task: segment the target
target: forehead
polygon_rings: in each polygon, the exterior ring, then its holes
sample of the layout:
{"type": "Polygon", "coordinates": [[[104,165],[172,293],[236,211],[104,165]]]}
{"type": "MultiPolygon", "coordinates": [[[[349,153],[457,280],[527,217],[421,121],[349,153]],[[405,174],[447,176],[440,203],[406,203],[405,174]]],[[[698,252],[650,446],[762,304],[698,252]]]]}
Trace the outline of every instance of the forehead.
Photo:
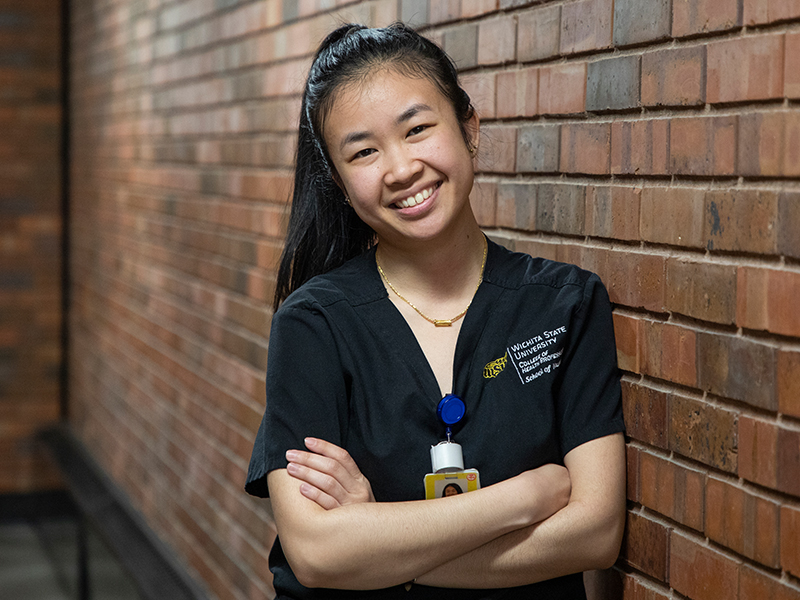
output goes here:
{"type": "Polygon", "coordinates": [[[383,122],[387,125],[392,123],[412,105],[423,104],[438,112],[453,113],[450,103],[435,84],[428,77],[414,77],[403,74],[390,68],[375,71],[364,78],[344,85],[335,93],[325,118],[324,129],[326,141],[331,136],[345,135],[350,131],[383,122]]]}

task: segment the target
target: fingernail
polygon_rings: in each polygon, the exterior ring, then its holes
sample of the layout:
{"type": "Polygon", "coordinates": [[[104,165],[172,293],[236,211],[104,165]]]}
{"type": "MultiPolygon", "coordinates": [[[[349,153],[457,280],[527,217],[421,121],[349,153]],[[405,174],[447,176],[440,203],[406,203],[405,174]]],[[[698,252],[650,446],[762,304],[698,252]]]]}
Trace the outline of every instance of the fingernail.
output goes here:
{"type": "Polygon", "coordinates": [[[299,453],[295,450],[288,450],[286,453],[286,460],[292,462],[292,461],[296,461],[299,457],[299,453]]]}
{"type": "Polygon", "coordinates": [[[316,439],[314,438],[308,437],[304,439],[305,446],[309,448],[310,448],[316,445],[316,439]]]}

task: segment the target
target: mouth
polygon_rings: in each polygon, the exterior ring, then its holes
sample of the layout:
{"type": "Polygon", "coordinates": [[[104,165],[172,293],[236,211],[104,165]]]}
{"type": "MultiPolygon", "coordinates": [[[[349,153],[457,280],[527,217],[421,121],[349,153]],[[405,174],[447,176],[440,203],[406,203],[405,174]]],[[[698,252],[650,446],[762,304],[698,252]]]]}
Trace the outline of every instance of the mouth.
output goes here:
{"type": "Polygon", "coordinates": [[[422,203],[430,197],[441,186],[442,182],[440,181],[433,185],[404,199],[395,202],[392,206],[399,209],[404,209],[416,206],[422,203]]]}

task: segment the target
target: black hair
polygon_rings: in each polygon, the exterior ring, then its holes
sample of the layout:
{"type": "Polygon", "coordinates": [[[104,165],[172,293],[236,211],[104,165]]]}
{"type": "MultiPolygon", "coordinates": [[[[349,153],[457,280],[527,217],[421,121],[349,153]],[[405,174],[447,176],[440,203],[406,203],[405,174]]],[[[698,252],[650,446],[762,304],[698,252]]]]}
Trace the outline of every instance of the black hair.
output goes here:
{"type": "Polygon", "coordinates": [[[473,117],[474,109],[466,92],[460,87],[455,65],[441,48],[404,24],[396,23],[386,28],[368,28],[362,25],[349,24],[339,27],[325,38],[316,52],[306,83],[302,98],[291,209],[286,240],[279,267],[273,307],[275,311],[286,297],[313,276],[330,271],[368,249],[375,243],[375,233],[347,204],[344,194],[334,180],[335,174],[323,137],[324,121],[341,86],[364,80],[377,67],[386,66],[406,76],[430,79],[452,105],[466,143],[471,144],[465,124],[473,117]]]}

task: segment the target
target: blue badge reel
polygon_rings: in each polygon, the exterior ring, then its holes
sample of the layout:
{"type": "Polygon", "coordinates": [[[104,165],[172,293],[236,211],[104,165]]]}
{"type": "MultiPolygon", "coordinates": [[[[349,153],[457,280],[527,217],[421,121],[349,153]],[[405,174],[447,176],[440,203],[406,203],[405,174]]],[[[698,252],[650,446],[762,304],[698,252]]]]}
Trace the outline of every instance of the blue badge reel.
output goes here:
{"type": "Polygon", "coordinates": [[[437,408],[437,418],[445,427],[447,439],[431,447],[430,452],[432,467],[432,473],[427,474],[424,479],[426,499],[456,495],[466,492],[480,489],[479,472],[474,469],[464,469],[462,449],[460,445],[452,441],[452,426],[459,422],[464,417],[466,410],[464,402],[455,395],[447,394],[439,402],[437,408]]]}

